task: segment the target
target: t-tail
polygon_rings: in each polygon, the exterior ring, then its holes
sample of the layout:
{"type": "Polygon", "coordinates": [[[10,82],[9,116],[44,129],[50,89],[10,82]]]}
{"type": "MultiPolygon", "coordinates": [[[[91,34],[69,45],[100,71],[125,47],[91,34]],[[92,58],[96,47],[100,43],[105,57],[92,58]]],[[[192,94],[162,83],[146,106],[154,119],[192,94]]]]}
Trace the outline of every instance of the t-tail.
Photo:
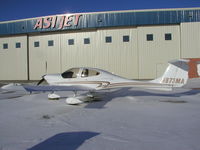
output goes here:
{"type": "Polygon", "coordinates": [[[191,88],[200,87],[200,58],[190,58],[188,59],[182,59],[171,61],[170,60],[169,65],[161,78],[154,80],[162,84],[166,84],[171,86],[174,87],[184,87],[191,88]],[[197,84],[195,85],[194,86],[194,81],[197,84]]]}

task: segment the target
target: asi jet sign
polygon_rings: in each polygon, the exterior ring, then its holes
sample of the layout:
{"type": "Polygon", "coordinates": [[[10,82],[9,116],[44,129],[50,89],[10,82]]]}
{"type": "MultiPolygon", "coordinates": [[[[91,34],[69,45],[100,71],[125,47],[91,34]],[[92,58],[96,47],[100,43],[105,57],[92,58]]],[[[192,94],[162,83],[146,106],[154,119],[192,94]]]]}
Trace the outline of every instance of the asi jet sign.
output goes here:
{"type": "Polygon", "coordinates": [[[33,29],[35,30],[40,29],[56,29],[61,30],[66,27],[77,26],[79,22],[80,18],[83,15],[79,14],[73,14],[75,15],[71,15],[57,16],[50,16],[42,18],[37,19],[36,24],[35,24],[33,29]]]}

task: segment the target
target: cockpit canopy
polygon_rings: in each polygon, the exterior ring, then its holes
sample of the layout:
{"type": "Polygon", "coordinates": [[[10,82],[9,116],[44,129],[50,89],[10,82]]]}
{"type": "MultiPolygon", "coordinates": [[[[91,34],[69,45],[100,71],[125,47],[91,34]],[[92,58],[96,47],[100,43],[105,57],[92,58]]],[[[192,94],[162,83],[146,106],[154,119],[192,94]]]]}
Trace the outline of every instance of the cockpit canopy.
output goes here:
{"type": "Polygon", "coordinates": [[[84,68],[81,73],[81,77],[87,77],[96,76],[100,74],[100,73],[95,70],[84,68]]]}
{"type": "Polygon", "coordinates": [[[61,76],[64,78],[77,78],[79,72],[79,68],[74,68],[70,69],[62,73],[61,76]]]}
{"type": "Polygon", "coordinates": [[[62,73],[61,76],[64,78],[75,78],[80,77],[82,78],[87,77],[96,76],[100,74],[99,72],[93,69],[85,68],[74,68],[70,69],[62,73]]]}

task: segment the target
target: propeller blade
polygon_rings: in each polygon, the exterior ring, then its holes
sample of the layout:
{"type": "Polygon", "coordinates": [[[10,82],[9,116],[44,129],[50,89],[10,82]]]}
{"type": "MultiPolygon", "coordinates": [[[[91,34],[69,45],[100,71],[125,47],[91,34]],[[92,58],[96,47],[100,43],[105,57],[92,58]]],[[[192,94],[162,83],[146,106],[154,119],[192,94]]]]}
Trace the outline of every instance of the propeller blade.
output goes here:
{"type": "Polygon", "coordinates": [[[39,85],[44,81],[46,80],[43,78],[36,84],[39,85]]]}

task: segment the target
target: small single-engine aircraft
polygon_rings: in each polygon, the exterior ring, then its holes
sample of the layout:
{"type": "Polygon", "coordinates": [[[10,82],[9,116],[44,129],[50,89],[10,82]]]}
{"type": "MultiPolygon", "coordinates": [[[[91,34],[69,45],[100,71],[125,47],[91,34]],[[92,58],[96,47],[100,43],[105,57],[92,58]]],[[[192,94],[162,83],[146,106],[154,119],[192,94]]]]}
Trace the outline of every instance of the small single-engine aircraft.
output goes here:
{"type": "MultiPolygon", "coordinates": [[[[194,87],[190,87],[190,82],[195,82],[196,79],[200,79],[200,58],[194,58],[192,59],[182,59],[170,61],[168,66],[162,77],[154,80],[148,81],[142,81],[132,80],[124,78],[103,70],[95,68],[79,67],[81,68],[72,68],[60,74],[54,74],[44,75],[37,85],[21,85],[25,89],[30,92],[38,91],[42,91],[44,92],[49,91],[53,93],[48,95],[48,99],[58,99],[61,97],[54,93],[56,91],[74,91],[74,96],[66,99],[67,104],[78,104],[82,103],[86,101],[87,97],[91,98],[95,96],[96,91],[101,90],[106,90],[115,88],[132,87],[146,88],[150,89],[163,90],[169,90],[175,87],[200,88],[199,84],[194,87]],[[77,96],[77,91],[89,91],[86,97],[77,96]],[[44,86],[39,84],[46,80],[49,85],[44,86]]],[[[4,89],[9,89],[9,85],[5,85],[7,86],[1,87],[4,89]]]]}

